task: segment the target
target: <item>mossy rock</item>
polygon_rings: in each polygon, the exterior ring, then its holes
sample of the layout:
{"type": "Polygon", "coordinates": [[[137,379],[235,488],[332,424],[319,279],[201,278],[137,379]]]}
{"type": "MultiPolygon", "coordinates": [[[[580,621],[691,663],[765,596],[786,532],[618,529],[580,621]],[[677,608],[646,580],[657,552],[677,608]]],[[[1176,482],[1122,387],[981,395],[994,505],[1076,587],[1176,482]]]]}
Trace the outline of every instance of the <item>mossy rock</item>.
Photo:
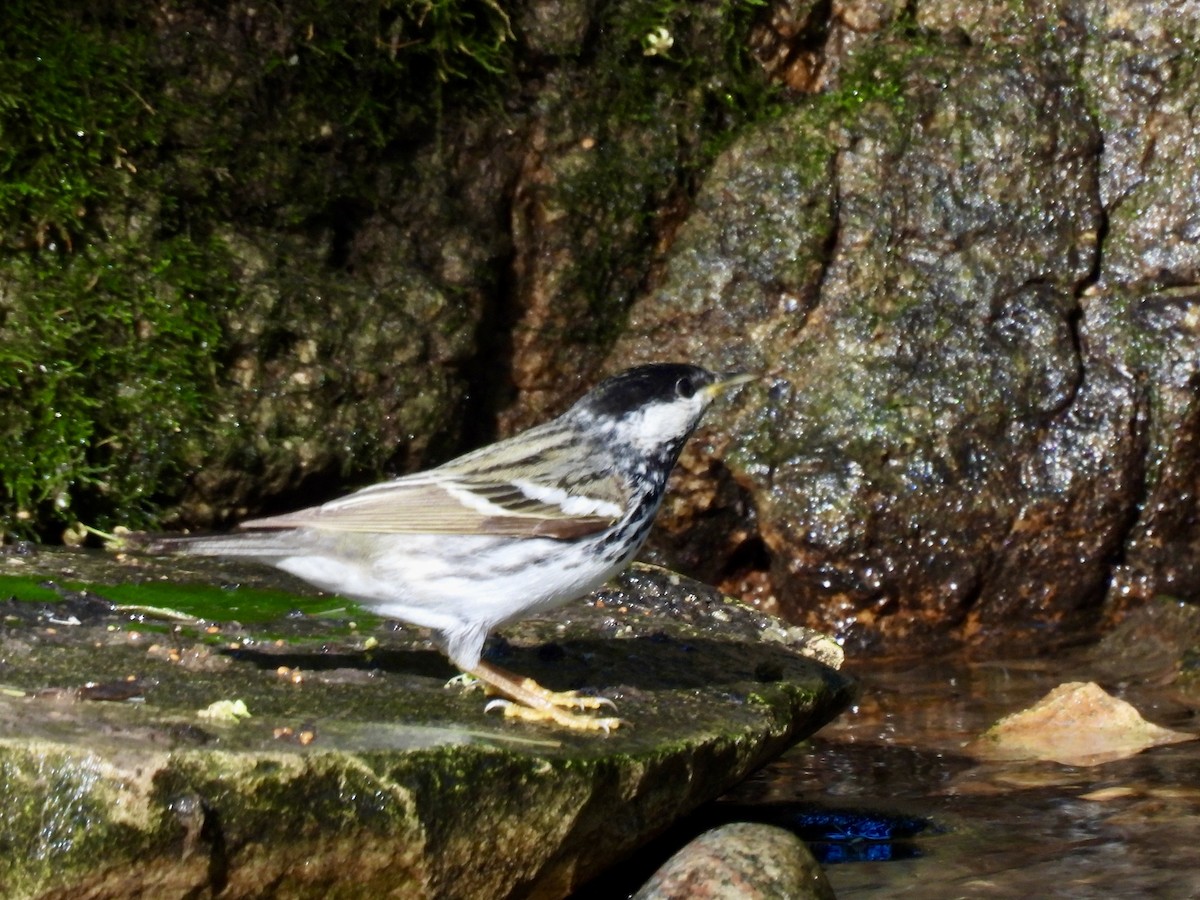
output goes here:
{"type": "MultiPolygon", "coordinates": [[[[596,686],[616,702],[627,725],[610,734],[581,734],[513,722],[485,712],[482,693],[445,687],[453,671],[429,646],[426,633],[345,610],[340,621],[291,616],[246,624],[186,618],[187,607],[213,602],[195,587],[176,592],[176,619],[113,603],[112,597],[171,595],[170,570],[155,562],[116,564],[80,554],[42,554],[7,566],[0,593],[6,595],[1,701],[0,886],[11,897],[332,896],[462,897],[561,896],[818,728],[850,702],[852,682],[815,658],[838,662],[839,648],[817,634],[781,624],[663,569],[635,568],[612,587],[544,619],[512,628],[490,649],[491,658],[556,690],[596,686]]],[[[217,565],[208,577],[242,586],[212,589],[251,621],[256,597],[277,614],[282,594],[252,573],[217,565]]],[[[292,594],[298,607],[315,601],[292,594]]]]}

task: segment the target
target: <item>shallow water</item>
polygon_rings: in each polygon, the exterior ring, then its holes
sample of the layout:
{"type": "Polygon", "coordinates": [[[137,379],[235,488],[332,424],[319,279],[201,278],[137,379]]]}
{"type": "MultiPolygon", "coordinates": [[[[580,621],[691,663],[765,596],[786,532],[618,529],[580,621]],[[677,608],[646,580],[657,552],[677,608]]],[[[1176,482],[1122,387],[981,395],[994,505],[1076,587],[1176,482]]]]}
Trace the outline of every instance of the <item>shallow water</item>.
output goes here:
{"type": "MultiPolygon", "coordinates": [[[[1131,758],[1090,768],[1031,762],[980,762],[968,756],[964,746],[1004,715],[1026,708],[1063,681],[1097,679],[1095,668],[1082,653],[1043,660],[977,663],[962,656],[916,662],[849,664],[863,682],[860,702],[815,737],[739,787],[718,806],[720,816],[803,823],[813,810],[850,812],[852,825],[866,813],[900,825],[898,840],[863,840],[852,826],[842,840],[820,845],[828,877],[839,898],[919,897],[924,898],[1059,897],[1080,898],[1142,897],[1185,898],[1200,896],[1200,741],[1153,749],[1131,758]],[[906,824],[925,820],[930,826],[912,836],[906,824]]],[[[1165,685],[1100,683],[1133,704],[1148,720],[1183,731],[1200,732],[1192,707],[1165,685]]]]}

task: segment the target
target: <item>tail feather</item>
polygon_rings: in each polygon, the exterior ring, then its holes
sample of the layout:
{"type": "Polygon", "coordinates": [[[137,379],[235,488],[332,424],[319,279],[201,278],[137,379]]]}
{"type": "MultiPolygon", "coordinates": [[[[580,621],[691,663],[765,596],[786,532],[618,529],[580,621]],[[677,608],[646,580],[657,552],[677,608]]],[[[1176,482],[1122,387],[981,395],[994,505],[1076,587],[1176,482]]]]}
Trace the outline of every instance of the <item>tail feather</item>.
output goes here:
{"type": "Polygon", "coordinates": [[[160,535],[133,535],[128,543],[131,549],[152,555],[187,555],[237,557],[277,557],[294,548],[288,540],[291,533],[287,531],[253,532],[190,536],[160,535]]]}

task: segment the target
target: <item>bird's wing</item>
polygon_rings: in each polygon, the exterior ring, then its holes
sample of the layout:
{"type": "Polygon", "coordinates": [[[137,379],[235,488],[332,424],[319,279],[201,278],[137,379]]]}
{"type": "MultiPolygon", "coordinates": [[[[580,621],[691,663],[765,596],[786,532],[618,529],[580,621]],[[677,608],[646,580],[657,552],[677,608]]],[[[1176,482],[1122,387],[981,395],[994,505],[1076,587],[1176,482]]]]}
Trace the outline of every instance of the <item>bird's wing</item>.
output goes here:
{"type": "Polygon", "coordinates": [[[266,529],[306,527],[335,532],[465,534],[533,536],[567,539],[601,531],[617,522],[627,509],[628,497],[611,465],[596,466],[597,458],[565,439],[531,447],[528,441],[507,441],[460,458],[438,468],[369,487],[329,503],[288,514],[245,522],[241,527],[266,529]]]}

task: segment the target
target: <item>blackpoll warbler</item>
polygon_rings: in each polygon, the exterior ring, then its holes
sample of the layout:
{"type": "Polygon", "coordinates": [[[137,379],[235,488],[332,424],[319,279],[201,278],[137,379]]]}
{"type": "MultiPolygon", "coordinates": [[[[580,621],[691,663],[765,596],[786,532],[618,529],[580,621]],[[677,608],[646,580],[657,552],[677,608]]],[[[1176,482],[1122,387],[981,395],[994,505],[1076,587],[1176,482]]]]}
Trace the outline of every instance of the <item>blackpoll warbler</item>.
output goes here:
{"type": "Polygon", "coordinates": [[[646,539],[679,453],[708,406],[722,391],[751,379],[744,375],[721,376],[691,365],[659,364],[633,368],[603,381],[558,418],[430,470],[374,485],[320,506],[243,523],[246,533],[160,540],[150,547],[154,551],[250,558],[276,566],[325,590],[357,600],[376,613],[429,628],[453,664],[509,700],[491,701],[508,715],[528,720],[552,720],[567,727],[608,730],[622,723],[619,719],[582,716],[568,711],[613,705],[603,698],[551,691],[480,659],[487,634],[499,626],[557,606],[594,590],[628,565],[646,539]]]}

